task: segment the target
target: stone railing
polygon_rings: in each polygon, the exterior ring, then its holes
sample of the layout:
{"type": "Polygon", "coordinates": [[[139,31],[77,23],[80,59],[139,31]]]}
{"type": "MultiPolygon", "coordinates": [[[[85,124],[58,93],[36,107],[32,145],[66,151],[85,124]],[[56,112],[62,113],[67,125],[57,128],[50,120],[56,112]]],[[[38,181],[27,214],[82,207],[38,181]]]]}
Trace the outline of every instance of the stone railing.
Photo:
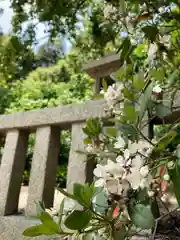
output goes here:
{"type": "Polygon", "coordinates": [[[69,156],[67,183],[67,190],[71,192],[73,182],[83,183],[92,180],[93,165],[85,161],[85,156],[77,152],[76,150],[85,148],[83,143],[84,135],[82,129],[87,119],[95,117],[107,118],[107,115],[105,111],[105,102],[101,100],[97,101],[92,101],[82,104],[75,104],[52,108],[34,111],[32,111],[0,116],[0,134],[5,134],[6,138],[4,149],[1,161],[0,172],[0,215],[3,216],[16,214],[18,210],[18,204],[22,178],[24,169],[29,135],[32,131],[36,133],[36,138],[32,162],[29,186],[28,198],[25,213],[28,216],[34,216],[36,212],[35,200],[44,201],[46,207],[48,208],[53,206],[54,189],[55,185],[57,162],[60,149],[60,131],[66,129],[71,129],[72,133],[72,137],[71,148],[69,156]]]}

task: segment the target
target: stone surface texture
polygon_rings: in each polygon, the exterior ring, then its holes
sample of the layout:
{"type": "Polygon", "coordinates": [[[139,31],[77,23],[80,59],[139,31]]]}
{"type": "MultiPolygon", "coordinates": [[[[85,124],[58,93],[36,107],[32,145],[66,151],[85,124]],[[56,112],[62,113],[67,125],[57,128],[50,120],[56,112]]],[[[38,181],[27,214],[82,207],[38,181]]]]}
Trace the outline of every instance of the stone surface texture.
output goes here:
{"type": "Polygon", "coordinates": [[[24,132],[16,130],[12,130],[7,133],[4,151],[0,168],[0,215],[8,215],[17,212],[20,189],[21,185],[22,177],[24,169],[26,153],[28,140],[28,134],[24,132]]]}
{"type": "Polygon", "coordinates": [[[84,64],[83,69],[85,71],[91,76],[95,78],[97,78],[104,77],[109,75],[113,72],[117,71],[121,66],[121,63],[119,55],[120,54],[112,53],[110,54],[109,54],[100,59],[95,60],[91,61],[86,64],[84,64]]]}
{"type": "Polygon", "coordinates": [[[53,207],[54,190],[56,178],[56,173],[58,161],[60,142],[60,132],[59,128],[46,126],[48,127],[42,127],[37,129],[36,134],[36,138],[32,163],[30,179],[29,188],[29,193],[27,202],[26,213],[29,217],[30,216],[36,215],[36,206],[35,201],[43,201],[47,209],[48,208],[53,207]]]}
{"type": "Polygon", "coordinates": [[[26,112],[21,112],[13,114],[5,115],[0,115],[0,132],[6,131],[10,129],[16,129],[16,128],[20,129],[24,128],[33,129],[39,127],[50,125],[58,125],[65,128],[70,127],[72,123],[77,122],[81,122],[85,121],[90,118],[96,117],[107,118],[108,116],[105,110],[107,106],[104,100],[97,100],[95,101],[88,101],[82,104],[73,104],[52,108],[47,108],[39,110],[35,110],[26,112]]]}

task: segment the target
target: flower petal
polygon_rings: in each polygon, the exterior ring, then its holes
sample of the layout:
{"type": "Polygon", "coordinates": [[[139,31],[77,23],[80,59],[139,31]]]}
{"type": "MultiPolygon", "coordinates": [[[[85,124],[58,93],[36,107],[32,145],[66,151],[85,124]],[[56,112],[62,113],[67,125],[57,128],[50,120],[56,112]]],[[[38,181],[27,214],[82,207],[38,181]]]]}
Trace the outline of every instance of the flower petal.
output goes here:
{"type": "Polygon", "coordinates": [[[129,149],[126,149],[124,152],[124,156],[125,160],[128,160],[130,156],[130,152],[129,149]]]}

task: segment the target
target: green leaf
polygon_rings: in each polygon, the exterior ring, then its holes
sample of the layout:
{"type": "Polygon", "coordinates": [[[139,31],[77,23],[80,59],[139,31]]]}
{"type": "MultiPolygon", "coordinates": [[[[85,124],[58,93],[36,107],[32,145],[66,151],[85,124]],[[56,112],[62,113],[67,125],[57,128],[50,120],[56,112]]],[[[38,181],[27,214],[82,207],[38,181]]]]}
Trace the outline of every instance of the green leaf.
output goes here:
{"type": "Polygon", "coordinates": [[[134,122],[136,120],[137,116],[137,114],[133,105],[128,103],[127,105],[125,102],[124,107],[124,115],[126,120],[129,120],[134,122]]]}
{"type": "Polygon", "coordinates": [[[152,91],[153,87],[153,83],[150,83],[143,94],[141,95],[139,104],[140,104],[139,120],[140,121],[141,121],[144,115],[146,110],[147,110],[149,103],[151,100],[152,91]]]}
{"type": "Polygon", "coordinates": [[[169,174],[170,177],[173,184],[174,192],[178,203],[180,206],[180,189],[179,185],[180,181],[180,159],[177,159],[176,162],[175,167],[168,170],[169,174]]]}
{"type": "Polygon", "coordinates": [[[157,104],[156,107],[156,116],[157,116],[161,118],[162,118],[171,113],[171,109],[167,106],[163,105],[165,104],[159,103],[161,104],[157,104]]]}
{"type": "Polygon", "coordinates": [[[73,230],[81,230],[85,228],[88,224],[92,218],[92,214],[88,211],[85,211],[75,210],[66,218],[64,223],[67,228],[73,230]]]}
{"type": "Polygon", "coordinates": [[[59,215],[58,224],[60,229],[62,232],[61,225],[62,219],[64,211],[65,198],[64,198],[61,203],[60,206],[59,212],[58,217],[59,215]]]}
{"type": "Polygon", "coordinates": [[[137,141],[139,136],[138,133],[134,127],[129,124],[123,123],[124,124],[120,123],[121,124],[117,123],[116,126],[116,127],[118,131],[123,133],[124,135],[128,137],[133,141],[137,141]]]}
{"type": "Polygon", "coordinates": [[[128,89],[129,88],[124,87],[123,91],[124,97],[132,101],[134,101],[135,97],[136,96],[132,93],[133,92],[128,89]]]}
{"type": "Polygon", "coordinates": [[[133,85],[135,89],[139,91],[143,89],[144,87],[144,78],[143,73],[138,73],[140,74],[136,74],[133,79],[133,85]]]}
{"type": "Polygon", "coordinates": [[[145,202],[148,200],[149,200],[148,194],[147,193],[147,189],[145,188],[143,189],[139,189],[136,193],[136,198],[135,196],[136,200],[137,201],[140,203],[145,202]]]}
{"type": "Polygon", "coordinates": [[[131,46],[131,42],[129,38],[127,38],[123,41],[122,46],[121,56],[120,59],[124,59],[125,60],[128,54],[128,52],[131,46]]]}
{"type": "Polygon", "coordinates": [[[168,88],[172,86],[176,81],[175,81],[177,78],[178,70],[175,70],[173,73],[172,72],[168,78],[167,83],[168,81],[168,87],[167,85],[168,88]]]}
{"type": "Polygon", "coordinates": [[[118,230],[115,230],[113,233],[113,240],[124,240],[126,237],[127,232],[125,227],[123,225],[122,228],[118,230]]]}
{"type": "Polygon", "coordinates": [[[176,136],[177,134],[177,132],[172,130],[173,131],[171,131],[166,134],[161,138],[160,139],[156,145],[156,149],[159,150],[164,150],[173,140],[176,136]]]}
{"type": "Polygon", "coordinates": [[[142,28],[142,30],[144,33],[146,38],[150,40],[152,42],[154,42],[156,39],[158,32],[159,32],[157,26],[153,25],[149,25],[151,26],[146,26],[142,28]]]}
{"type": "Polygon", "coordinates": [[[130,204],[128,208],[128,212],[130,217],[132,221],[135,226],[140,228],[143,229],[151,229],[154,225],[155,221],[154,217],[152,213],[151,206],[148,204],[143,204],[137,203],[139,204],[130,204]]]}
{"type": "Polygon", "coordinates": [[[94,185],[90,185],[90,187],[88,184],[84,185],[78,184],[80,183],[75,183],[74,186],[73,191],[73,195],[77,197],[76,198],[80,204],[86,206],[86,207],[90,207],[91,203],[91,200],[94,194],[94,185]]]}
{"type": "Polygon", "coordinates": [[[86,122],[86,126],[87,127],[83,128],[84,133],[91,137],[98,137],[101,132],[101,124],[99,119],[97,118],[95,119],[88,119],[86,122]]]}
{"type": "Polygon", "coordinates": [[[43,224],[44,225],[49,229],[51,229],[51,231],[54,231],[54,234],[59,233],[59,226],[55,223],[57,222],[54,222],[53,218],[46,212],[42,212],[40,216],[40,219],[43,224]]]}
{"type": "Polygon", "coordinates": [[[23,236],[32,237],[34,237],[44,235],[54,235],[55,233],[52,229],[48,228],[43,224],[35,226],[34,226],[26,229],[23,233],[23,236]]]}
{"type": "Polygon", "coordinates": [[[151,70],[150,74],[152,74],[150,75],[156,79],[154,80],[163,81],[165,77],[165,73],[164,69],[156,69],[158,70],[154,69],[152,70],[151,70]]]}
{"type": "Polygon", "coordinates": [[[130,40],[131,39],[127,38],[123,41],[122,45],[122,49],[120,57],[120,59],[123,63],[125,61],[129,62],[130,59],[129,58],[130,54],[132,53],[135,48],[136,47],[132,45],[130,40]]]}
{"type": "Polygon", "coordinates": [[[36,201],[35,204],[36,202],[36,209],[38,217],[40,217],[41,213],[44,212],[45,212],[45,207],[44,203],[40,201],[36,201]]]}
{"type": "Polygon", "coordinates": [[[84,140],[84,144],[92,144],[92,140],[88,138],[85,138],[84,140]]]}
{"type": "Polygon", "coordinates": [[[115,81],[123,81],[124,77],[123,79],[124,73],[124,68],[122,67],[117,71],[115,72],[110,74],[110,77],[115,81]]]}
{"type": "Polygon", "coordinates": [[[102,214],[103,215],[105,214],[107,209],[108,209],[108,198],[107,194],[104,189],[100,188],[96,188],[96,193],[94,197],[92,203],[93,201],[93,206],[95,211],[98,213],[102,214]]]}
{"type": "Polygon", "coordinates": [[[176,151],[175,150],[175,154],[179,160],[180,158],[180,145],[178,145],[176,151]]]}
{"type": "Polygon", "coordinates": [[[110,137],[116,137],[116,128],[114,127],[106,127],[105,130],[106,135],[110,137]]]}
{"type": "Polygon", "coordinates": [[[145,44],[139,44],[136,48],[135,53],[137,57],[141,58],[146,57],[147,53],[147,45],[145,44]]]}

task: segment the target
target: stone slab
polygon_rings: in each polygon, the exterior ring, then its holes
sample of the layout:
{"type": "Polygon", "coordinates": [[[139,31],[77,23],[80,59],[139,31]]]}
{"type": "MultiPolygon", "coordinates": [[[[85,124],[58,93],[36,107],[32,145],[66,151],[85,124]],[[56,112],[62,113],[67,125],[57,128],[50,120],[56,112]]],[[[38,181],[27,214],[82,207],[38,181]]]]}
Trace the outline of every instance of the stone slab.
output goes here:
{"type": "Polygon", "coordinates": [[[83,69],[85,71],[91,76],[95,78],[98,78],[108,76],[113,72],[117,71],[121,66],[121,63],[119,54],[113,53],[107,55],[102,58],[90,61],[88,63],[84,64],[83,69]]]}
{"type": "Polygon", "coordinates": [[[36,225],[37,225],[41,222],[39,220],[33,219],[29,219],[23,216],[9,216],[7,217],[0,217],[0,240],[33,240],[47,240],[51,239],[51,236],[44,236],[31,238],[27,237],[25,237],[22,235],[24,230],[29,227],[36,225]]]}
{"type": "Polygon", "coordinates": [[[59,125],[62,129],[65,128],[70,127],[72,123],[77,122],[83,122],[90,118],[100,117],[101,118],[108,118],[105,108],[108,108],[105,102],[102,98],[101,100],[89,101],[79,104],[73,104],[61,106],[53,108],[47,108],[39,110],[34,110],[25,112],[21,112],[7,115],[0,115],[0,132],[5,132],[10,129],[16,129],[14,128],[23,129],[34,129],[40,126],[55,125],[59,125]]]}

